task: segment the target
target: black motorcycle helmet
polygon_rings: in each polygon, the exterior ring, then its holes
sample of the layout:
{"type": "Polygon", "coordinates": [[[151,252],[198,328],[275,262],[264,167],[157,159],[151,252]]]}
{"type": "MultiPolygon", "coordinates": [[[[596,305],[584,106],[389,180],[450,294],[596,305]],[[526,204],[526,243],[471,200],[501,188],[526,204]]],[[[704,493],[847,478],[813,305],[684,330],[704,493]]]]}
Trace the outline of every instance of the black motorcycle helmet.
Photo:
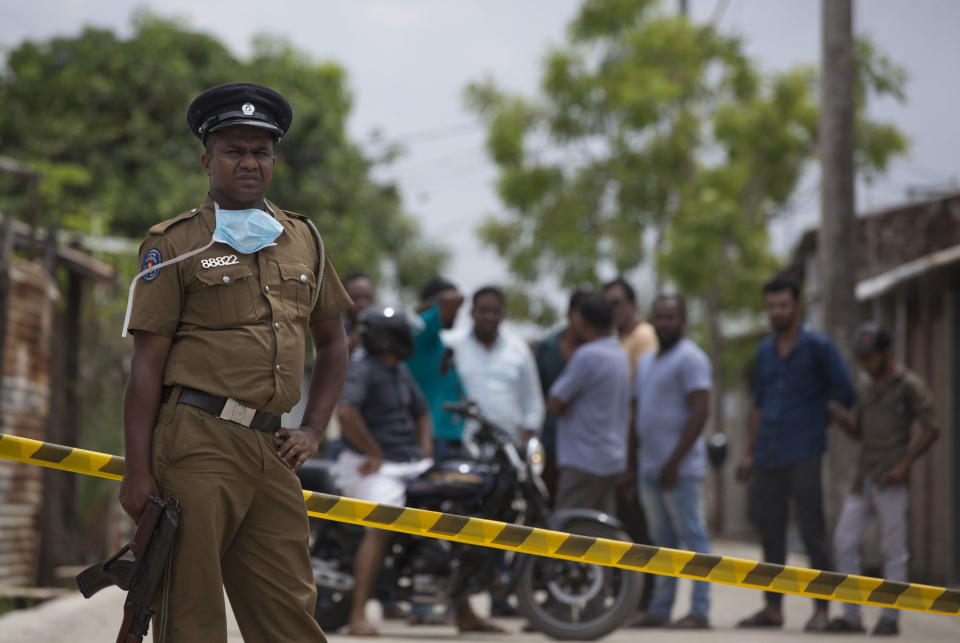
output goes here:
{"type": "Polygon", "coordinates": [[[414,350],[413,337],[407,316],[403,311],[392,307],[371,306],[362,310],[358,316],[357,331],[361,336],[362,344],[367,352],[371,354],[390,352],[394,354],[401,360],[405,360],[412,356],[414,350]]]}

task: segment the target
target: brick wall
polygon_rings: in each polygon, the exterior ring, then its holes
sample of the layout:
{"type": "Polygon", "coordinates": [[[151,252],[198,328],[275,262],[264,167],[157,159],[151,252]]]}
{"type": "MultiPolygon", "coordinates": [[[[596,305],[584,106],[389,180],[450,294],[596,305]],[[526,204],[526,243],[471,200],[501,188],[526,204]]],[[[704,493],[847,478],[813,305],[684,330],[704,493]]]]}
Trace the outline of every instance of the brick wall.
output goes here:
{"type": "MultiPolygon", "coordinates": [[[[7,315],[7,321],[3,364],[0,409],[0,432],[40,440],[44,439],[49,400],[49,382],[50,344],[57,290],[49,274],[39,265],[12,257],[9,269],[9,299],[1,311],[7,315]]],[[[35,581],[38,547],[37,521],[42,500],[42,471],[40,467],[0,460],[0,585],[29,585],[35,581]]]]}
{"type": "Polygon", "coordinates": [[[938,200],[912,204],[873,213],[858,218],[856,227],[858,258],[857,279],[863,279],[881,273],[934,252],[960,244],[960,194],[938,200]]]}

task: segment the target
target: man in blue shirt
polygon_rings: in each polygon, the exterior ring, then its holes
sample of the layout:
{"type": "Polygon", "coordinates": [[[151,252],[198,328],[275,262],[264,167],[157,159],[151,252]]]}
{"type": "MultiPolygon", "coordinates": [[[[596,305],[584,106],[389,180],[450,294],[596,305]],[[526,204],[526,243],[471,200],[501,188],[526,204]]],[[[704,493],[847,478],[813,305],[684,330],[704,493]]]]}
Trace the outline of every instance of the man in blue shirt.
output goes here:
{"type": "MultiPolygon", "coordinates": [[[[535,360],[545,403],[549,395],[550,388],[563,371],[569,358],[580,343],[576,337],[571,318],[579,300],[587,290],[576,289],[570,295],[566,319],[566,325],[552,332],[538,342],[534,352],[535,360]]],[[[551,499],[556,496],[556,433],[557,417],[547,412],[543,421],[540,439],[543,446],[545,458],[545,467],[541,476],[549,491],[551,499]]]]}
{"type": "Polygon", "coordinates": [[[454,284],[441,277],[435,277],[426,283],[421,290],[420,296],[421,302],[417,310],[425,326],[414,338],[415,352],[406,363],[427,399],[433,424],[435,460],[440,461],[456,454],[461,448],[463,420],[442,409],[445,402],[457,402],[464,396],[462,383],[454,367],[452,351],[443,342],[440,335],[442,330],[451,328],[464,298],[454,284]]]}
{"type": "MultiPolygon", "coordinates": [[[[802,306],[798,284],[790,279],[776,278],[764,286],[764,307],[774,332],[758,346],[754,377],[755,397],[748,430],[748,445],[737,474],[742,483],[753,481],[758,521],[765,561],[780,564],[785,562],[788,504],[792,501],[798,526],[813,569],[829,570],[832,564],[822,507],[821,458],[827,448],[826,435],[829,402],[834,401],[849,407],[854,399],[853,384],[841,356],[829,338],[805,326],[801,321],[802,306]]],[[[783,625],[782,594],[767,591],[765,608],[740,622],[740,627],[779,627],[783,625]]],[[[827,626],[827,601],[816,599],[814,613],[805,626],[806,631],[824,631],[827,626]]]]}

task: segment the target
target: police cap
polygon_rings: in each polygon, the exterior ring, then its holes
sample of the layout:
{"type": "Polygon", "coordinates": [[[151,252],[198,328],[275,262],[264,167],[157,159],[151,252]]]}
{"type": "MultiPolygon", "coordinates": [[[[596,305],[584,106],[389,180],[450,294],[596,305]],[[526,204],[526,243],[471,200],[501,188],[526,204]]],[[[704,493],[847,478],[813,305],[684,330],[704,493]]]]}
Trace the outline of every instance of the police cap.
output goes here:
{"type": "Polygon", "coordinates": [[[277,140],[288,130],[292,122],[292,110],[287,100],[279,93],[268,87],[254,83],[238,82],[221,85],[208,89],[195,98],[187,110],[187,122],[190,130],[198,139],[205,140],[207,135],[222,128],[241,125],[262,128],[270,131],[277,140]]]}

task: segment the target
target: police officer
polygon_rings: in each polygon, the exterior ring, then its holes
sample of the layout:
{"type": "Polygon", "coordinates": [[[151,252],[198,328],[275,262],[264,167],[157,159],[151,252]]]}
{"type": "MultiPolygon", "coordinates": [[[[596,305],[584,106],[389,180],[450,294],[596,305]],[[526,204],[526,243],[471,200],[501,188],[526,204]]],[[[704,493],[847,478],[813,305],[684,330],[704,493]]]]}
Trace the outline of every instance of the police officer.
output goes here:
{"type": "Polygon", "coordinates": [[[226,642],[224,587],[245,641],[324,641],[324,635],[313,619],[315,588],[308,552],[308,528],[303,498],[295,470],[315,451],[337,401],[347,365],[346,343],[340,315],[352,304],[323,248],[322,239],[306,217],[284,211],[264,198],[275,166],[275,147],[292,122],[292,109],[275,90],[251,83],[231,83],[206,90],[189,105],[187,119],[191,132],[204,143],[201,165],[210,179],[210,190],[200,207],[153,226],[140,249],[141,271],[134,283],[128,313],[135,346],[124,404],[126,471],[119,495],[123,507],[135,521],[150,494],[178,498],[183,510],[173,561],[166,634],[173,642],[226,642]],[[317,354],[302,424],[297,430],[280,429],[280,416],[299,401],[306,331],[310,331],[317,354]]]}

